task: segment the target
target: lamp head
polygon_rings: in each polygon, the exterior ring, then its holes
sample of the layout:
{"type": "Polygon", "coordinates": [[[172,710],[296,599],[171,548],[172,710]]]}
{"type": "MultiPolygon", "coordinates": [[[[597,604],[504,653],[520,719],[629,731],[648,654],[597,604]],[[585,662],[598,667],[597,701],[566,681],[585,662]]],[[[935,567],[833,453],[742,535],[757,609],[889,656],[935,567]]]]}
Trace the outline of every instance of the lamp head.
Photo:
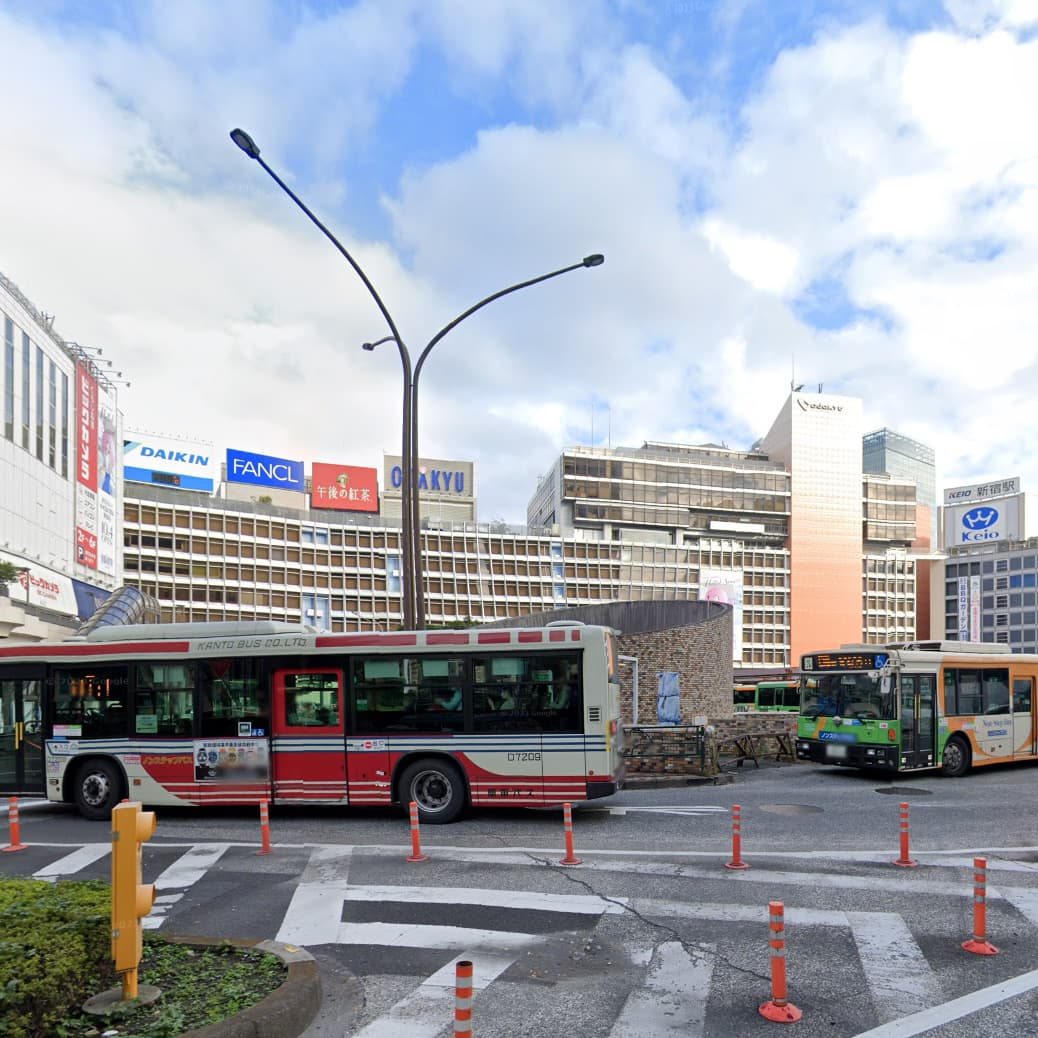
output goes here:
{"type": "Polygon", "coordinates": [[[258,159],[260,155],[260,150],[250,135],[240,128],[236,128],[230,132],[230,136],[236,145],[252,159],[258,159]]]}
{"type": "Polygon", "coordinates": [[[362,349],[366,351],[374,351],[376,344],[371,342],[366,342],[362,344],[362,349]]]}
{"type": "Polygon", "coordinates": [[[585,257],[582,261],[583,267],[594,267],[604,264],[605,258],[603,254],[592,254],[585,257]]]}

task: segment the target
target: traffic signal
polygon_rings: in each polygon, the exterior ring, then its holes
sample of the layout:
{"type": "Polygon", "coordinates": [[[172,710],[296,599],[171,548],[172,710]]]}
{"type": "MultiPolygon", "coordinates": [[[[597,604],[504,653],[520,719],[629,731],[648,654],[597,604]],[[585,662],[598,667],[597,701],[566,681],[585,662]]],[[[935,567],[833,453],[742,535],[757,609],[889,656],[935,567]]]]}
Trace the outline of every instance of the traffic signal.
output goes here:
{"type": "Polygon", "coordinates": [[[142,952],[142,920],[151,911],[155,894],[154,884],[142,884],[142,859],[141,844],[151,838],[155,831],[156,821],[154,812],[144,812],[138,802],[125,802],[112,809],[112,953],[117,974],[132,971],[124,980],[124,999],[136,997],[136,975],[142,952]]]}

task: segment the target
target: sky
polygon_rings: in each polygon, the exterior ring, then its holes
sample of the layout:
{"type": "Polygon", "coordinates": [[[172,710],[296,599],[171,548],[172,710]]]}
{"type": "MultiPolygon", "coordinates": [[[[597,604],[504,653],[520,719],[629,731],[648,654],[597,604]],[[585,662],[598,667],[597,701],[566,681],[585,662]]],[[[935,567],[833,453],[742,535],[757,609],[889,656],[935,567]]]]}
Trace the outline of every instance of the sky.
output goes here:
{"type": "Polygon", "coordinates": [[[229,139],[236,126],[252,135],[264,159],[339,241],[380,296],[414,361],[442,327],[490,294],[603,253],[605,264],[571,271],[489,303],[439,340],[419,376],[419,450],[424,458],[475,460],[479,518],[522,524],[533,489],[566,445],[712,442],[747,450],[772,424],[794,385],[864,399],[864,432],[886,426],[936,449],[939,488],[1012,476],[1038,492],[1038,0],[358,0],[68,0],[0,0],[0,267],[62,335],[112,361],[126,429],[295,459],[377,467],[400,450],[403,368],[394,344],[361,350],[390,329],[363,280],[274,180],[229,139]]]}

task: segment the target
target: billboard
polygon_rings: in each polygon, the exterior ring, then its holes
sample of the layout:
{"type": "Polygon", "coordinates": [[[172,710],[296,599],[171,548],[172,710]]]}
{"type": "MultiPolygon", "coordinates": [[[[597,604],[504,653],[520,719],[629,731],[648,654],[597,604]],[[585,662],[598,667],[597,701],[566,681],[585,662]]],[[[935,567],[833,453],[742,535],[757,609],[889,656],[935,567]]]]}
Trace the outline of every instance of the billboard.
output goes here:
{"type": "Polygon", "coordinates": [[[701,568],[699,574],[699,599],[727,604],[733,607],[733,662],[741,662],[743,651],[742,626],[743,606],[743,569],[724,570],[701,568]]]}
{"type": "Polygon", "coordinates": [[[1011,497],[992,498],[943,507],[943,548],[996,541],[1009,541],[1022,539],[1023,534],[1024,494],[1017,494],[1011,497]]]}
{"type": "Polygon", "coordinates": [[[367,512],[378,512],[377,470],[372,468],[313,462],[312,467],[311,492],[311,507],[315,509],[326,509],[367,512]]]}
{"type": "Polygon", "coordinates": [[[152,484],[213,494],[219,478],[217,457],[210,444],[154,436],[144,433],[127,431],[123,446],[123,473],[125,481],[152,484]]]}
{"type": "Polygon", "coordinates": [[[11,599],[73,617],[79,614],[78,604],[71,579],[39,564],[30,564],[18,557],[0,551],[0,561],[9,563],[18,569],[17,587],[13,584],[8,587],[11,599]]]}
{"type": "Polygon", "coordinates": [[[98,385],[89,366],[82,362],[76,364],[76,481],[74,538],[76,563],[92,570],[98,570],[98,478],[99,442],[98,385]]]}
{"type": "Polygon", "coordinates": [[[228,482],[268,487],[302,493],[305,487],[303,462],[241,451],[229,448],[226,453],[226,478],[228,482]]]}
{"type": "MultiPolygon", "coordinates": [[[[474,463],[470,461],[452,461],[428,459],[418,459],[418,488],[421,493],[428,496],[438,495],[449,498],[471,500],[475,496],[474,475],[474,463]]],[[[400,456],[386,455],[384,461],[384,476],[383,487],[400,492],[403,478],[400,456]]]]}
{"type": "Polygon", "coordinates": [[[966,504],[988,499],[1018,494],[1021,489],[1019,476],[1002,479],[980,484],[969,485],[944,489],[944,505],[966,504]]]}

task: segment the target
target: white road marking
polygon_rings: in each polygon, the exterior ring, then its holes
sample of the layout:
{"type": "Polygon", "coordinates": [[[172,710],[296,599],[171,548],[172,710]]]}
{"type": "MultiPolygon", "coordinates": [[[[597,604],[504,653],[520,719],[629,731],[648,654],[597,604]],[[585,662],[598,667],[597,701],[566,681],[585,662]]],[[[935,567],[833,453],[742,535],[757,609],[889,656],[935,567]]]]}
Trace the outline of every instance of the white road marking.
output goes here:
{"type": "Polygon", "coordinates": [[[153,881],[157,890],[174,889],[185,889],[197,883],[228,849],[229,844],[208,844],[193,846],[170,865],[153,881]]]}
{"type": "MultiPolygon", "coordinates": [[[[347,922],[338,924],[338,932],[332,941],[320,942],[353,945],[431,949],[461,950],[472,946],[516,950],[544,943],[546,936],[507,931],[498,931],[440,925],[373,922],[361,923],[347,922]]],[[[297,942],[305,945],[319,943],[311,940],[297,942]]]]}
{"type": "Polygon", "coordinates": [[[473,991],[482,991],[515,961],[512,957],[490,955],[480,950],[476,952],[467,951],[453,959],[421,984],[416,990],[397,1003],[385,1014],[354,1033],[352,1038],[399,1038],[403,1035],[413,1038],[432,1038],[448,1031],[453,1014],[456,961],[469,960],[473,963],[473,991]]]}
{"type": "Polygon", "coordinates": [[[630,813],[643,813],[681,815],[689,816],[715,814],[727,814],[729,809],[723,806],[705,805],[676,805],[668,807],[606,807],[586,809],[580,813],[607,813],[612,816],[624,816],[630,813]]]}
{"type": "Polygon", "coordinates": [[[713,971],[713,946],[702,946],[703,955],[691,955],[679,942],[666,942],[657,948],[651,959],[644,986],[632,991],[610,1032],[609,1038],[694,1038],[703,1034],[707,1002],[713,971]]]}
{"type": "Polygon", "coordinates": [[[939,982],[901,915],[879,912],[846,912],[877,1013],[881,1020],[891,1021],[939,1002],[943,995],[939,982]]]}
{"type": "Polygon", "coordinates": [[[547,911],[586,914],[623,914],[628,898],[609,899],[593,895],[562,895],[530,891],[472,888],[385,886],[352,886],[345,892],[344,901],[380,901],[477,905],[498,908],[514,908],[532,911],[547,911]]]}
{"type": "Polygon", "coordinates": [[[111,853],[111,843],[84,845],[33,873],[33,878],[48,880],[54,880],[62,876],[71,875],[91,865],[111,853]]]}
{"type": "Polygon", "coordinates": [[[1038,988],[1038,969],[950,1001],[858,1034],[855,1038],[912,1038],[947,1023],[969,1015],[1011,998],[1021,995],[1038,988]]]}

